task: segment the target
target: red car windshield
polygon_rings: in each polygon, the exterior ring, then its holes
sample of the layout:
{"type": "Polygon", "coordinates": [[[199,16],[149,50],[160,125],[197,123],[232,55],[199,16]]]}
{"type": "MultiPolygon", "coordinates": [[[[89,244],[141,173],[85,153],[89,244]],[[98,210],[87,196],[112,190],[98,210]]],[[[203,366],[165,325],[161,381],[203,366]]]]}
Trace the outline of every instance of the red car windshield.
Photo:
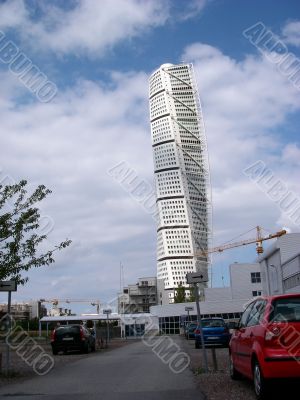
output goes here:
{"type": "Polygon", "coordinates": [[[300,322],[300,297],[292,297],[288,298],[280,298],[273,301],[272,306],[272,311],[270,315],[270,321],[277,322],[300,322]]]}

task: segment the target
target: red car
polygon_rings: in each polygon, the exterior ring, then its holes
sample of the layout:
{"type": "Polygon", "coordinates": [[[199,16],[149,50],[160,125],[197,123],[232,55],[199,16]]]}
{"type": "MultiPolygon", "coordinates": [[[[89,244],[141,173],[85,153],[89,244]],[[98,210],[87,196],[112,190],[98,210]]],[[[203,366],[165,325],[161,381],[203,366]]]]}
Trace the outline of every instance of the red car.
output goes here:
{"type": "Polygon", "coordinates": [[[257,398],[261,399],[265,398],[268,391],[268,380],[272,378],[300,378],[300,294],[290,294],[267,297],[262,297],[256,298],[247,305],[243,314],[232,335],[229,346],[230,360],[230,374],[232,379],[237,379],[242,375],[254,380],[254,387],[257,398]]]}

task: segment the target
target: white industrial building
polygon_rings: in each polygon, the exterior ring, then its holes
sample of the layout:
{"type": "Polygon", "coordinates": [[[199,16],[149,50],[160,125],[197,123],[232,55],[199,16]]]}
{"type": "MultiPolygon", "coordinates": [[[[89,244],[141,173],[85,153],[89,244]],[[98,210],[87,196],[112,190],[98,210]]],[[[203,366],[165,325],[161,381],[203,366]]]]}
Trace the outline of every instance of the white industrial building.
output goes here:
{"type": "MultiPolygon", "coordinates": [[[[258,263],[234,263],[229,266],[230,282],[230,287],[210,288],[204,288],[204,301],[200,302],[201,315],[205,318],[208,317],[221,317],[227,320],[237,320],[240,316],[244,309],[244,305],[248,303],[251,298],[262,294],[262,288],[260,268],[258,263]]],[[[188,303],[184,303],[160,305],[154,306],[150,308],[151,315],[157,317],[158,319],[160,333],[173,334],[179,333],[181,324],[182,326],[188,317],[191,321],[197,319],[196,303],[192,302],[188,303]],[[194,309],[188,313],[184,310],[186,306],[190,306],[194,309]]]]}
{"type": "Polygon", "coordinates": [[[208,268],[208,262],[207,255],[199,253],[209,248],[209,240],[211,233],[211,218],[210,185],[207,149],[202,114],[192,64],[164,64],[150,76],[150,90],[149,95],[151,131],[153,151],[158,220],[157,231],[157,278],[164,280],[165,288],[168,292],[169,303],[174,302],[174,289],[181,285],[186,285],[186,274],[200,270],[205,272],[208,268]]]}
{"type": "Polygon", "coordinates": [[[300,233],[291,233],[280,237],[268,248],[265,251],[257,260],[260,265],[263,289],[264,294],[271,295],[286,293],[300,292],[300,233]]]}

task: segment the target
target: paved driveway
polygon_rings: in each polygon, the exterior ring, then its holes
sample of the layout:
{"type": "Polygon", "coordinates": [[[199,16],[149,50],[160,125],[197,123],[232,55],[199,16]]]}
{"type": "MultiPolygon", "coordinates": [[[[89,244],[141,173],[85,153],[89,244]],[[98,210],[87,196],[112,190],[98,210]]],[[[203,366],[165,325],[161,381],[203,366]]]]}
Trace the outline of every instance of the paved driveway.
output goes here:
{"type": "MultiPolygon", "coordinates": [[[[70,399],[79,400],[97,399],[112,400],[171,400],[182,400],[203,399],[201,393],[196,388],[194,376],[188,367],[179,373],[174,373],[170,368],[170,363],[164,363],[155,353],[151,347],[147,346],[142,342],[135,342],[121,348],[105,353],[99,353],[91,354],[86,358],[53,370],[45,376],[34,378],[21,383],[5,386],[0,389],[0,399],[33,400],[66,400],[70,399]]],[[[166,361],[176,354],[176,349],[171,349],[164,354],[166,361]]],[[[161,348],[170,346],[171,340],[167,338],[168,342],[161,348]]],[[[178,367],[178,363],[174,361],[172,367],[178,367]]]]}

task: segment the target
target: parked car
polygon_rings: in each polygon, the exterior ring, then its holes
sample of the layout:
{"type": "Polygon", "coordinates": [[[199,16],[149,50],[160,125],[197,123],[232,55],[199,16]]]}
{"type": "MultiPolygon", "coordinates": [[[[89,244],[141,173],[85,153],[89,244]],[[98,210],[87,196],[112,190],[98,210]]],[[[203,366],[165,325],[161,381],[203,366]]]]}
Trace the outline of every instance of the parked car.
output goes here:
{"type": "Polygon", "coordinates": [[[185,335],[186,339],[194,339],[195,335],[194,332],[197,327],[197,323],[191,322],[187,324],[185,328],[185,335]]]}
{"type": "Polygon", "coordinates": [[[77,324],[71,325],[61,325],[55,328],[52,332],[51,337],[51,341],[52,351],[55,356],[60,351],[66,352],[72,350],[76,350],[87,353],[91,351],[95,351],[95,338],[93,334],[88,329],[81,325],[77,324]]]}
{"type": "Polygon", "coordinates": [[[268,383],[271,378],[300,378],[300,294],[291,294],[268,297],[261,297],[254,300],[246,307],[236,328],[237,328],[232,335],[229,347],[230,361],[230,374],[232,379],[237,379],[242,375],[253,380],[255,392],[258,399],[264,399],[268,391],[268,383]]]}
{"type": "MultiPolygon", "coordinates": [[[[228,347],[230,339],[230,335],[229,330],[223,318],[207,318],[202,320],[202,326],[205,346],[224,347],[228,347]]],[[[202,345],[201,334],[201,330],[199,324],[195,331],[195,348],[199,349],[202,345]]]]}

